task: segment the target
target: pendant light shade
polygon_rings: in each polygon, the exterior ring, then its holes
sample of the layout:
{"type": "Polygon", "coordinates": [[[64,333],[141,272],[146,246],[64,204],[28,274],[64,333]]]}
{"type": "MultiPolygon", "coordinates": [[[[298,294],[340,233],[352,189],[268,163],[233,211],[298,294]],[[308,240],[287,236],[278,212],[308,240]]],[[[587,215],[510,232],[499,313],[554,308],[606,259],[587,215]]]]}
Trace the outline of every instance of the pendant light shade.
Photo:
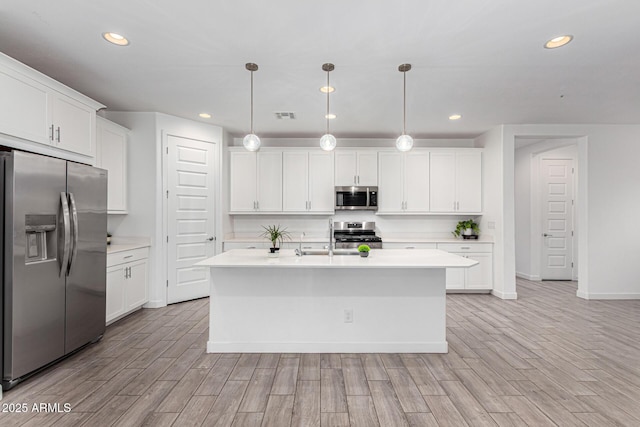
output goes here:
{"type": "MultiPolygon", "coordinates": [[[[321,137],[320,142],[320,146],[322,150],[327,151],[332,151],[336,146],[337,142],[335,137],[330,133],[329,126],[329,95],[331,91],[327,90],[326,95],[327,96],[326,103],[326,134],[321,137]]],[[[322,65],[322,70],[327,72],[327,83],[326,87],[329,88],[330,86],[329,76],[330,72],[334,70],[334,64],[326,63],[322,65]]]]}
{"type": "Polygon", "coordinates": [[[243,146],[249,151],[257,151],[260,147],[261,142],[259,137],[253,133],[253,72],[258,70],[258,65],[254,63],[248,63],[244,65],[246,69],[251,72],[251,91],[250,114],[250,133],[245,136],[243,140],[243,146]]]}
{"type": "Polygon", "coordinates": [[[411,68],[411,64],[401,64],[398,68],[399,71],[403,73],[403,131],[402,135],[397,138],[396,143],[396,147],[399,151],[404,152],[411,150],[413,146],[413,138],[409,135],[406,134],[406,74],[411,68]]]}

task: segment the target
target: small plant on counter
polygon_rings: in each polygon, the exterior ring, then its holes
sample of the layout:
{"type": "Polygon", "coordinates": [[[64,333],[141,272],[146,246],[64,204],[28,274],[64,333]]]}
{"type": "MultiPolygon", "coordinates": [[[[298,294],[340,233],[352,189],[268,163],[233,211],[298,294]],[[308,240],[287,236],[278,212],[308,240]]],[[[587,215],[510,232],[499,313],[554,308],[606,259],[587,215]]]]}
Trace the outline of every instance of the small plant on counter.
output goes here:
{"type": "Polygon", "coordinates": [[[477,238],[480,232],[479,225],[472,219],[467,220],[459,221],[456,227],[455,231],[452,232],[453,235],[457,237],[461,236],[466,239],[470,239],[477,238]]]}
{"type": "Polygon", "coordinates": [[[290,235],[286,228],[283,228],[279,225],[275,225],[271,226],[262,226],[265,231],[259,236],[266,238],[272,242],[271,252],[275,252],[279,249],[278,245],[281,245],[285,239],[290,239],[290,235]]]}
{"type": "Polygon", "coordinates": [[[364,244],[357,247],[358,251],[361,257],[366,257],[369,255],[370,247],[367,245],[364,244]]]}

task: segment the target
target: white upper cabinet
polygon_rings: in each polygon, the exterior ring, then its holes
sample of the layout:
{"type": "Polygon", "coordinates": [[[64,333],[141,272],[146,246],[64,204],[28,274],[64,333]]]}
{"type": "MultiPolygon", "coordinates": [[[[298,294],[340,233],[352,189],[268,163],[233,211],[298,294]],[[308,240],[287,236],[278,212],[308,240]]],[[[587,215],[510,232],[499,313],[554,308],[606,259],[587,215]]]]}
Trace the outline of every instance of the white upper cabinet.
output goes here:
{"type": "Polygon", "coordinates": [[[282,153],[278,151],[268,151],[250,152],[244,151],[230,151],[230,213],[245,213],[278,212],[282,210],[282,153]]]}
{"type": "Polygon", "coordinates": [[[57,148],[83,155],[91,157],[95,156],[95,147],[96,111],[89,107],[69,97],[62,94],[55,94],[51,97],[52,105],[52,112],[51,133],[53,136],[53,143],[57,148]]]}
{"type": "Polygon", "coordinates": [[[108,213],[113,214],[127,214],[127,188],[128,184],[127,175],[127,157],[128,129],[127,129],[101,117],[97,117],[97,137],[96,166],[108,170],[108,200],[107,205],[108,213]]]}
{"type": "Polygon", "coordinates": [[[481,213],[482,209],[482,154],[480,150],[474,149],[459,149],[455,150],[431,151],[430,190],[430,208],[432,212],[449,213],[481,213]]]}
{"type": "Polygon", "coordinates": [[[423,214],[429,212],[429,177],[430,157],[428,151],[414,150],[408,153],[392,152],[386,152],[382,151],[378,153],[379,176],[378,185],[379,189],[378,200],[378,213],[397,214],[423,214]]]}
{"type": "Polygon", "coordinates": [[[335,152],[335,186],[376,186],[378,181],[378,176],[377,151],[345,151],[339,150],[335,152]]]}
{"type": "Polygon", "coordinates": [[[48,145],[51,141],[48,127],[51,122],[49,106],[49,92],[47,87],[35,81],[27,79],[12,71],[3,69],[0,65],[0,123],[0,132],[12,136],[48,145]]]}
{"type": "Polygon", "coordinates": [[[323,213],[330,214],[334,213],[334,205],[333,201],[334,193],[334,162],[333,153],[306,151],[283,151],[283,211],[290,213],[323,213]]]}
{"type": "Polygon", "coordinates": [[[9,141],[13,147],[90,163],[96,157],[96,110],[105,107],[77,92],[0,53],[0,129],[1,133],[17,139],[9,141]]]}

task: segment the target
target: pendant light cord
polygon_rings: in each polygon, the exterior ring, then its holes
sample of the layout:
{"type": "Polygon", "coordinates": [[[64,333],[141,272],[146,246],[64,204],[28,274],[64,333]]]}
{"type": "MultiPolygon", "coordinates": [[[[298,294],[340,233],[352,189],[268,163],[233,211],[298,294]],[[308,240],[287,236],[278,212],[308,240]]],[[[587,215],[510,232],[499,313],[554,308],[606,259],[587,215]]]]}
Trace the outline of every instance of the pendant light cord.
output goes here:
{"type": "Polygon", "coordinates": [[[251,89],[251,93],[250,108],[251,108],[250,115],[250,133],[253,134],[253,75],[254,71],[252,69],[251,72],[251,86],[250,84],[251,89]]]}
{"type": "Polygon", "coordinates": [[[330,84],[329,76],[331,71],[327,71],[327,101],[326,106],[327,104],[326,111],[326,129],[327,129],[326,133],[329,134],[329,117],[330,105],[329,96],[330,90],[329,92],[330,84]]]}
{"type": "Polygon", "coordinates": [[[406,71],[403,71],[403,135],[406,134],[406,71]]]}

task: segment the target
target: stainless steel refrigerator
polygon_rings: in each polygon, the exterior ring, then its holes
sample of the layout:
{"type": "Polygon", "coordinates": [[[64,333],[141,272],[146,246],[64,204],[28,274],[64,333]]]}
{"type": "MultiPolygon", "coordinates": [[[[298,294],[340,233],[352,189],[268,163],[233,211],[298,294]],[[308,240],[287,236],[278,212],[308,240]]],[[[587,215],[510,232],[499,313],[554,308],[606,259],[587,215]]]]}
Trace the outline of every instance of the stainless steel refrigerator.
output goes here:
{"type": "Polygon", "coordinates": [[[8,389],[33,373],[89,343],[101,339],[105,329],[107,202],[107,171],[89,166],[49,157],[14,150],[0,153],[0,166],[3,226],[0,230],[2,292],[0,340],[2,344],[3,389],[8,389]]]}

